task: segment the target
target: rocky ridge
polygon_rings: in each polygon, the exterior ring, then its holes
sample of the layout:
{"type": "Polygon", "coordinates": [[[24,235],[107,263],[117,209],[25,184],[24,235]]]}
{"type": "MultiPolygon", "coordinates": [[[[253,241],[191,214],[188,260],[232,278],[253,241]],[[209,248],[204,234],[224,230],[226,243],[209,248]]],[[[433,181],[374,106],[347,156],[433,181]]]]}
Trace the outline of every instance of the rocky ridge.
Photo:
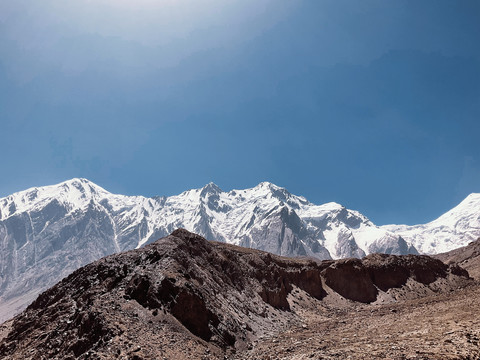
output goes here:
{"type": "Polygon", "coordinates": [[[305,327],[312,314],[341,311],[354,307],[376,307],[448,292],[473,284],[467,272],[454,264],[448,265],[426,256],[369,255],[362,260],[353,258],[340,260],[321,261],[310,259],[290,259],[264,252],[206,240],[185,230],[176,230],[169,236],[140,249],[109,256],[79,269],[50,289],[40,295],[25,311],[13,319],[0,342],[0,356],[12,359],[148,359],[241,358],[248,355],[260,339],[276,336],[289,329],[305,327]]]}

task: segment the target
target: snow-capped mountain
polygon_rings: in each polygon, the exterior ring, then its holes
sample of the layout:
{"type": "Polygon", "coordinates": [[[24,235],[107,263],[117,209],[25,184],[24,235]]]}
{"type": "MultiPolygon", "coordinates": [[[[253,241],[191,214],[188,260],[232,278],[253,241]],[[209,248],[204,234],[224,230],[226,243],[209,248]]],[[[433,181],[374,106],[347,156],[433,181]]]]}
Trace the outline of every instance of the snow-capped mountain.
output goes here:
{"type": "Polygon", "coordinates": [[[480,194],[476,193],[472,193],[464,199],[461,203],[432,222],[425,224],[411,226],[403,225],[385,225],[380,228],[396,233],[401,236],[408,242],[414,245],[421,253],[430,254],[434,254],[446,252],[466,245],[480,237],[480,194]]]}
{"type": "Polygon", "coordinates": [[[312,256],[322,259],[349,257],[361,257],[371,252],[387,252],[391,253],[416,252],[405,243],[402,239],[376,227],[365,217],[358,212],[349,210],[336,203],[329,203],[318,206],[308,202],[305,198],[293,195],[286,190],[270,183],[264,182],[251,189],[223,192],[214,184],[209,184],[201,189],[190,190],[179,195],[167,198],[162,208],[155,215],[155,228],[162,229],[167,233],[176,228],[182,227],[200,234],[210,239],[227,242],[242,246],[255,248],[286,256],[312,256]]]}
{"type": "MultiPolygon", "coordinates": [[[[316,205],[309,202],[303,197],[291,194],[285,189],[267,182],[250,189],[225,192],[212,183],[200,189],[189,190],[175,196],[146,198],[141,196],[126,196],[113,194],[85,179],[73,179],[57,185],[28,189],[0,199],[0,320],[20,310],[42,290],[50,286],[72,271],[90,262],[116,252],[137,248],[164,236],[181,227],[210,239],[263,250],[286,256],[309,256],[325,259],[349,257],[361,257],[374,251],[395,254],[417,253],[416,248],[401,235],[396,234],[390,227],[378,227],[361,214],[335,203],[316,205]]],[[[455,245],[462,246],[462,242],[458,240],[455,245]]],[[[416,246],[421,243],[412,238],[416,246]]],[[[445,249],[437,244],[438,249],[445,249]]]]}

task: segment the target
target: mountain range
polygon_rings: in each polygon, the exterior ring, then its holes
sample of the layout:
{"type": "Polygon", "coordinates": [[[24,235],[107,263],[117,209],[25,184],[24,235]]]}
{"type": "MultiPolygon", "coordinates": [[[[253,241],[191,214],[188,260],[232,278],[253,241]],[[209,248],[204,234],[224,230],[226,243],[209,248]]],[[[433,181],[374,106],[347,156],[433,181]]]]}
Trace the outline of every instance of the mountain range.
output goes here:
{"type": "Polygon", "coordinates": [[[177,228],[183,228],[201,235],[208,239],[258,249],[285,256],[306,256],[320,259],[361,258],[371,253],[404,254],[433,254],[450,250],[463,246],[480,236],[480,194],[471,194],[455,208],[428,224],[412,226],[400,225],[377,226],[359,212],[333,202],[320,205],[313,204],[303,197],[291,194],[285,189],[264,181],[252,189],[223,191],[212,182],[200,189],[192,189],[172,197],[156,197],[128,196],[113,194],[86,179],[73,179],[56,185],[28,189],[0,199],[0,320],[8,318],[21,310],[41,292],[79,267],[110,254],[141,247],[169,234],[177,228]]]}

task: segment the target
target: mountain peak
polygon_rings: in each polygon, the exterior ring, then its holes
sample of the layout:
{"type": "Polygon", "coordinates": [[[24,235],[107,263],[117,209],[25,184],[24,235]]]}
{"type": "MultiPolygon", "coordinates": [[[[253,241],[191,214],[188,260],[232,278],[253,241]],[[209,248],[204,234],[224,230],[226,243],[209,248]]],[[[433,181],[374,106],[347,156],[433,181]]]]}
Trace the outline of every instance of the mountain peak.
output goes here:
{"type": "Polygon", "coordinates": [[[466,200],[476,200],[474,201],[480,200],[480,193],[472,193],[468,195],[465,199],[466,200]]]}
{"type": "Polygon", "coordinates": [[[215,183],[211,182],[207,184],[201,189],[201,196],[203,196],[207,194],[216,194],[222,192],[221,188],[216,185],[215,183]]]}
{"type": "Polygon", "coordinates": [[[90,202],[92,198],[103,198],[111,194],[101,187],[86,179],[82,178],[74,178],[54,185],[34,187],[15,193],[3,199],[0,207],[7,207],[9,211],[0,211],[0,219],[4,219],[15,214],[30,211],[36,207],[44,206],[54,200],[58,201],[65,204],[69,204],[69,208],[82,207],[90,202]]]}
{"type": "Polygon", "coordinates": [[[285,196],[290,193],[284,188],[267,181],[265,181],[258,184],[258,185],[253,188],[253,190],[260,191],[266,191],[271,193],[275,196],[277,194],[285,194],[282,196],[285,196]]]}
{"type": "Polygon", "coordinates": [[[272,196],[278,198],[279,200],[286,201],[289,197],[290,199],[291,195],[290,192],[286,189],[269,182],[264,181],[258,184],[254,189],[266,191],[272,194],[272,196]]]}
{"type": "Polygon", "coordinates": [[[264,182],[260,182],[256,187],[257,188],[266,188],[272,190],[276,190],[283,189],[283,188],[276,185],[272,183],[267,181],[262,181],[264,182]]]}
{"type": "Polygon", "coordinates": [[[91,181],[85,178],[78,178],[76,177],[69,180],[64,181],[64,183],[87,183],[94,184],[91,181]]]}
{"type": "Polygon", "coordinates": [[[85,178],[73,178],[71,179],[63,182],[55,186],[72,186],[77,189],[80,190],[87,190],[88,192],[95,193],[100,193],[109,194],[109,192],[100,186],[93,182],[85,178]]]}
{"type": "Polygon", "coordinates": [[[100,187],[91,181],[85,178],[72,178],[72,179],[64,181],[56,185],[59,186],[66,185],[81,186],[85,186],[98,187],[100,187]]]}

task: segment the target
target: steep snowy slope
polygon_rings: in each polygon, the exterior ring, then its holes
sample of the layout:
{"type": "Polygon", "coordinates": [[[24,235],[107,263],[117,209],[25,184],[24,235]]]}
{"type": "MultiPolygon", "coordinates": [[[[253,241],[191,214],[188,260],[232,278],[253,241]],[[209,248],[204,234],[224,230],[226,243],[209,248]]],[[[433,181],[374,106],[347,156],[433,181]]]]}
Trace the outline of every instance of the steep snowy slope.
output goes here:
{"type": "Polygon", "coordinates": [[[426,224],[410,226],[404,225],[387,225],[380,228],[398,234],[411,243],[421,252],[427,254],[435,254],[449,251],[466,245],[480,237],[480,194],[476,193],[472,193],[458,205],[432,222],[426,224]]]}
{"type": "MultiPolygon", "coordinates": [[[[289,256],[312,256],[322,259],[349,257],[360,257],[372,252],[403,253],[416,252],[399,237],[377,227],[361,214],[347,209],[338,204],[330,203],[319,206],[309,203],[305,198],[293,195],[286,190],[270,183],[264,182],[251,189],[222,192],[215,184],[209,184],[201,189],[190,190],[179,195],[167,198],[151,220],[154,228],[164,233],[168,233],[175,228],[182,227],[218,241],[225,241],[239,245],[269,251],[277,254],[289,256]]],[[[148,242],[156,239],[150,238],[143,241],[148,242]]]]}
{"type": "Polygon", "coordinates": [[[416,253],[415,248],[406,243],[403,238],[373,224],[364,216],[334,203],[319,205],[310,204],[305,198],[290,194],[287,190],[266,182],[250,189],[224,192],[212,183],[200,189],[193,189],[176,196],[147,198],[139,196],[125,196],[112,194],[85,179],[73,179],[57,185],[29,189],[0,199],[0,314],[7,303],[9,314],[25,306],[22,300],[12,305],[12,301],[29,293],[30,298],[79,267],[109,254],[139,247],[165,236],[177,228],[185,228],[212,240],[225,241],[239,245],[268,251],[285,256],[311,256],[323,259],[350,257],[361,257],[374,251],[396,254],[416,253]]]}

